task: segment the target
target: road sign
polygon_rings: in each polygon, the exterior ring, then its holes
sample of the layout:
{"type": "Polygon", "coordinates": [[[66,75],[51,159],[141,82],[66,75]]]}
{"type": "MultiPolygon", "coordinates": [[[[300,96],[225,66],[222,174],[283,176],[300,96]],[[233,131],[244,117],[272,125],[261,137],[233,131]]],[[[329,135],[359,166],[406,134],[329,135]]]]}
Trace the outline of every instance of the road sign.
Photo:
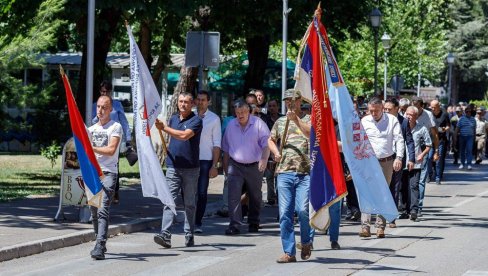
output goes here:
{"type": "Polygon", "coordinates": [[[395,95],[398,95],[400,90],[403,89],[404,85],[404,78],[401,76],[396,74],[391,78],[390,85],[394,91],[395,95]]]}
{"type": "Polygon", "coordinates": [[[185,66],[190,67],[197,67],[201,65],[208,67],[219,67],[219,58],[220,36],[220,32],[188,32],[187,34],[185,54],[185,66]]]}

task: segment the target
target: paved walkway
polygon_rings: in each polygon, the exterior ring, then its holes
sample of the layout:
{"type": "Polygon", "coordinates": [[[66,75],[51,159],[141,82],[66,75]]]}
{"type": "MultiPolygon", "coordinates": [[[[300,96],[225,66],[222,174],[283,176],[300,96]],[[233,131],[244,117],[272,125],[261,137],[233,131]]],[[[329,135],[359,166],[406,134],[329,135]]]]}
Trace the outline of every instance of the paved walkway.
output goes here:
{"type": "MultiPolygon", "coordinates": [[[[79,207],[69,206],[64,208],[64,219],[61,215],[58,221],[53,221],[58,209],[59,197],[49,197],[18,200],[7,203],[0,203],[0,261],[21,257],[63,247],[90,241],[94,239],[91,223],[79,223],[79,207]]],[[[123,179],[120,194],[120,204],[111,206],[111,212],[110,235],[116,235],[122,233],[129,233],[150,228],[154,228],[155,233],[159,230],[163,204],[156,198],[143,198],[140,183],[125,185],[123,179]]],[[[210,180],[208,202],[206,212],[206,216],[212,215],[221,207],[222,199],[223,176],[219,175],[218,177],[210,180]]]]}

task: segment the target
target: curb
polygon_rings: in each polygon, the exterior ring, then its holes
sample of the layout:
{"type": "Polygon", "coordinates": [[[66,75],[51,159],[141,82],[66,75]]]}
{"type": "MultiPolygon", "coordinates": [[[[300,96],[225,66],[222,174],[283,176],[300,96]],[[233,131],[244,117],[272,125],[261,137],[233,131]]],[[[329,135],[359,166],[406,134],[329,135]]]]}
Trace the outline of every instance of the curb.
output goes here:
{"type": "MultiPolygon", "coordinates": [[[[50,238],[33,241],[0,248],[0,262],[2,262],[23,257],[61,248],[77,245],[88,242],[95,241],[96,238],[92,229],[88,229],[72,233],[50,238]]],[[[161,226],[161,216],[133,220],[126,223],[122,223],[109,226],[108,234],[109,238],[120,234],[125,234],[143,231],[147,229],[158,228],[161,226]]],[[[209,216],[218,210],[222,203],[219,201],[214,202],[209,202],[206,209],[205,216],[209,216]]],[[[177,210],[176,222],[180,223],[184,221],[184,212],[177,210]]]]}
{"type": "MultiPolygon", "coordinates": [[[[0,262],[6,261],[48,251],[71,246],[93,241],[96,239],[93,230],[89,229],[70,234],[29,242],[14,245],[0,248],[0,262]]],[[[126,234],[145,230],[150,228],[159,227],[161,224],[161,217],[151,217],[153,218],[138,219],[125,223],[109,226],[109,231],[108,235],[111,237],[122,233],[126,234]]]]}

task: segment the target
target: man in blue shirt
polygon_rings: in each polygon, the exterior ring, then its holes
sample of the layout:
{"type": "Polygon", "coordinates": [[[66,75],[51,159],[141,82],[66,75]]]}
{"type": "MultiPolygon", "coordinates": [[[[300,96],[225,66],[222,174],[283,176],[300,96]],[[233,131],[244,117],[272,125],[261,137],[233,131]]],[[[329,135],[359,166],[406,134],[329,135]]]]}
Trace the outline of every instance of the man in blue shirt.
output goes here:
{"type": "MultiPolygon", "coordinates": [[[[189,247],[194,245],[195,216],[196,210],[196,195],[200,168],[199,167],[199,151],[200,137],[203,125],[201,118],[192,112],[193,96],[189,93],[183,92],[178,97],[178,107],[179,113],[172,116],[168,125],[158,120],[155,124],[157,128],[167,133],[171,136],[169,143],[166,161],[167,168],[166,175],[166,179],[174,201],[182,191],[185,210],[185,222],[184,226],[185,238],[185,246],[189,247]]],[[[154,242],[166,248],[171,248],[171,234],[170,229],[176,215],[165,205],[162,218],[162,228],[161,233],[154,235],[154,242]]]]}

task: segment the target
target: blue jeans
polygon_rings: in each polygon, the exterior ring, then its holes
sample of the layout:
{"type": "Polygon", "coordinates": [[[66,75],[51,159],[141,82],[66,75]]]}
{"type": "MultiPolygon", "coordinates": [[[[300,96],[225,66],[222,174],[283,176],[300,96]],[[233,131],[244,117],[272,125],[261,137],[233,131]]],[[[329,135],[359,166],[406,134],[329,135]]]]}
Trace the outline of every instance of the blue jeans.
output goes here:
{"type": "Polygon", "coordinates": [[[281,236],[283,251],[291,256],[296,256],[295,242],[294,221],[294,212],[298,212],[298,217],[300,228],[301,244],[310,244],[313,233],[309,223],[309,202],[310,180],[309,175],[294,173],[290,172],[288,173],[279,173],[277,179],[277,186],[279,191],[278,196],[279,214],[280,218],[279,220],[280,224],[281,236]]]}
{"type": "Polygon", "coordinates": [[[467,161],[467,165],[471,165],[472,163],[473,156],[472,152],[474,140],[474,136],[472,135],[470,136],[459,136],[460,146],[460,155],[461,163],[462,165],[466,165],[466,161],[467,161]]]}
{"type": "Polygon", "coordinates": [[[449,141],[445,139],[439,139],[439,148],[438,146],[439,154],[439,158],[437,162],[436,161],[435,180],[437,181],[441,181],[443,177],[443,174],[445,165],[445,161],[447,150],[449,147],[449,141]]]}
{"type": "Polygon", "coordinates": [[[338,241],[339,237],[339,230],[340,226],[341,214],[342,200],[340,200],[329,207],[330,225],[328,229],[328,232],[331,243],[333,241],[338,241]]]}
{"type": "Polygon", "coordinates": [[[200,172],[198,180],[198,185],[197,204],[195,224],[197,226],[201,226],[203,217],[205,213],[207,202],[207,195],[209,183],[209,172],[212,166],[212,160],[200,160],[200,172]]]}
{"type": "Polygon", "coordinates": [[[107,239],[108,227],[109,223],[110,207],[115,191],[116,182],[118,177],[117,178],[117,173],[104,172],[104,178],[102,181],[102,200],[100,208],[97,208],[93,206],[90,206],[92,217],[92,222],[94,229],[96,235],[97,241],[106,241],[107,239]]]}
{"type": "MultiPolygon", "coordinates": [[[[166,173],[166,180],[172,196],[175,201],[182,190],[185,210],[185,219],[184,230],[185,234],[194,234],[195,216],[196,202],[197,182],[199,174],[199,168],[182,169],[170,167],[168,167],[166,173]]],[[[170,229],[173,224],[175,217],[175,215],[168,206],[164,206],[162,221],[162,233],[170,234],[170,229]]]]}
{"type": "Polygon", "coordinates": [[[419,210],[421,211],[423,206],[423,202],[425,195],[425,189],[426,181],[428,174],[428,169],[429,165],[431,162],[432,158],[429,158],[430,154],[427,154],[422,161],[420,178],[419,183],[419,210]]]}

